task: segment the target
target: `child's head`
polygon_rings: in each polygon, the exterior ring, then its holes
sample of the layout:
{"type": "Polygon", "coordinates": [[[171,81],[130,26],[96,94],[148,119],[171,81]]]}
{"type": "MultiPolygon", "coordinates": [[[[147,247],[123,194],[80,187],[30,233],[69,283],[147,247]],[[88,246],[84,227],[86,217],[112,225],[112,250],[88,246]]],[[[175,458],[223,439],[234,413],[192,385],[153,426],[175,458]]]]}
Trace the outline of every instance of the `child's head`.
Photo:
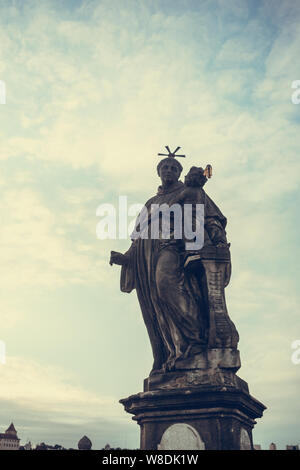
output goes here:
{"type": "Polygon", "coordinates": [[[199,187],[203,187],[207,180],[206,175],[205,177],[203,168],[194,166],[192,167],[191,167],[188,173],[185,177],[185,182],[186,186],[199,187]]]}

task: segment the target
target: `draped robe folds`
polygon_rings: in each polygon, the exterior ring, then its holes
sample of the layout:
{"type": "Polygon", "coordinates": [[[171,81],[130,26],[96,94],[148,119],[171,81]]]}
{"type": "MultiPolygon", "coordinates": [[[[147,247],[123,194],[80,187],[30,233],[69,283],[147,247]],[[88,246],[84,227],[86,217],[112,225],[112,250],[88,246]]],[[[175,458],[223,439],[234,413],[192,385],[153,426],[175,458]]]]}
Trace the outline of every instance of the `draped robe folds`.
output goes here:
{"type": "MultiPolygon", "coordinates": [[[[134,289],[136,290],[143,317],[151,343],[154,359],[152,373],[175,369],[177,361],[194,355],[203,351],[207,343],[209,323],[209,316],[206,303],[203,283],[196,274],[186,272],[183,267],[184,256],[187,253],[182,239],[177,240],[171,237],[170,239],[163,239],[139,238],[135,239],[126,254],[128,261],[126,265],[122,266],[121,275],[121,291],[129,293],[134,289]]],[[[166,204],[170,206],[177,202],[184,203],[186,187],[180,180],[170,190],[159,187],[158,193],[145,204],[149,214],[151,204],[166,204]]],[[[204,203],[205,220],[214,220],[225,229],[226,219],[212,201],[201,188],[199,191],[188,191],[188,199],[194,198],[194,203],[204,203]]],[[[212,244],[205,229],[204,244],[212,244]]],[[[147,221],[151,224],[151,214],[147,221]]]]}

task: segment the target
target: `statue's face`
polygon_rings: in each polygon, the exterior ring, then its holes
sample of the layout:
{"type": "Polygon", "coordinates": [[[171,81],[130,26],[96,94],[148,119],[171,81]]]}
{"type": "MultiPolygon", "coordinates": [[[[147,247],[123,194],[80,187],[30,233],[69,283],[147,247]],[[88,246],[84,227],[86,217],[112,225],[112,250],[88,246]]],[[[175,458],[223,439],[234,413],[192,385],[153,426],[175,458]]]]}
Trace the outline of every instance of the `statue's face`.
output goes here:
{"type": "Polygon", "coordinates": [[[171,161],[172,162],[165,162],[160,168],[160,176],[162,183],[162,184],[166,184],[168,185],[174,183],[178,181],[180,175],[180,171],[177,165],[175,164],[171,161]]]}

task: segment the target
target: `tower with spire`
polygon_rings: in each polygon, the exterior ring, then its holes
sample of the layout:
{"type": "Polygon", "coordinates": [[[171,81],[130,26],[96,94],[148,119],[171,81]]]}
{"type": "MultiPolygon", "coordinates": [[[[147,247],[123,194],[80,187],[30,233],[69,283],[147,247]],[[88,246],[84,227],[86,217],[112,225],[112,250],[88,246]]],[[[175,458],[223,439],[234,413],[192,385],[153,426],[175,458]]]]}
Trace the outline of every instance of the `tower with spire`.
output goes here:
{"type": "Polygon", "coordinates": [[[0,450],[19,450],[19,446],[20,440],[17,435],[17,432],[15,428],[13,423],[11,423],[7,430],[6,429],[5,433],[0,433],[0,450]]]}

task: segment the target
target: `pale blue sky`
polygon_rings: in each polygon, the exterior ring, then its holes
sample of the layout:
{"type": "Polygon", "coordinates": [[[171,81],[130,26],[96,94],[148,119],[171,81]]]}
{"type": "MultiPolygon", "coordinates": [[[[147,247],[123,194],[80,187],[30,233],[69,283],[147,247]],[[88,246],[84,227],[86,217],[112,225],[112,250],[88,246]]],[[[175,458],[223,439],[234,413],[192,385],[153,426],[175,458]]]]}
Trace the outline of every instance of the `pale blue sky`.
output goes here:
{"type": "Polygon", "coordinates": [[[1,264],[1,339],[7,343],[7,364],[0,366],[0,427],[5,430],[12,419],[22,440],[43,441],[75,447],[81,435],[89,435],[96,449],[107,444],[130,448],[139,446],[139,428],[123,410],[118,400],[141,390],[152,364],[151,350],[135,294],[119,293],[119,268],[108,265],[109,250],[124,251],[130,241],[102,240],[96,238],[96,209],[101,202],[117,203],[119,195],[128,195],[130,202],[144,202],[155,193],[159,183],[156,172],[157,155],[167,143],[172,148],[180,145],[185,154],[184,173],[193,165],[213,164],[213,177],[205,188],[228,218],[228,238],[232,245],[233,275],[226,293],[229,312],[239,331],[242,367],[238,374],[249,383],[251,394],[268,406],[265,417],[257,423],[253,440],[266,448],[272,441],[282,448],[287,444],[299,443],[299,403],[300,367],[291,363],[291,342],[300,338],[299,301],[299,135],[300,107],[291,103],[291,82],[300,78],[300,5],[293,1],[216,0],[204,1],[175,0],[6,1],[0,5],[0,79],[5,81],[7,90],[6,105],[0,105],[1,264]]]}

